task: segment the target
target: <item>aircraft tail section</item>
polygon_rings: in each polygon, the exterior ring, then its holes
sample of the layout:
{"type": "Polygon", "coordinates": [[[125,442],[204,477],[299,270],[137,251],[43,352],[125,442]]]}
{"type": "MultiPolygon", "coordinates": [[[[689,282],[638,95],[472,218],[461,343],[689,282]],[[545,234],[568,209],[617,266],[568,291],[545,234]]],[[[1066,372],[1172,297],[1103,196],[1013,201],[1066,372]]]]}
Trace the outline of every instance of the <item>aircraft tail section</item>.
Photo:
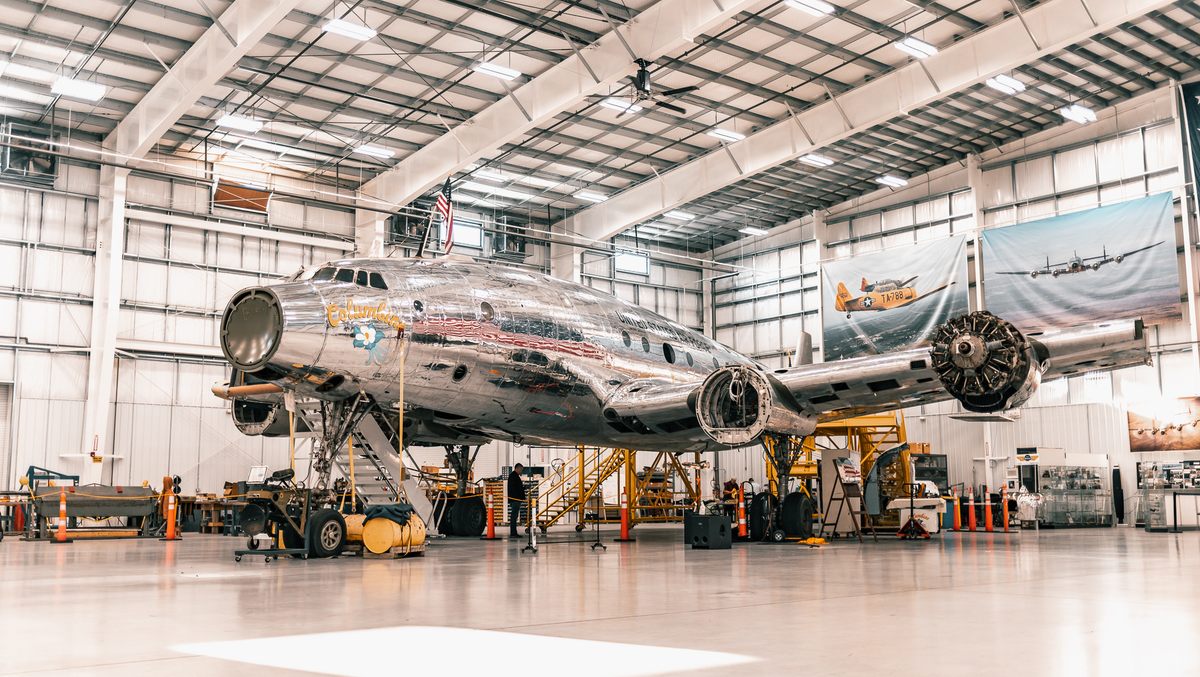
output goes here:
{"type": "Polygon", "coordinates": [[[839,282],[837,286],[837,292],[835,304],[836,309],[840,312],[845,312],[846,308],[846,302],[850,300],[852,296],[843,282],[839,282]]]}
{"type": "Polygon", "coordinates": [[[866,277],[861,277],[860,290],[864,292],[870,291],[872,285],[869,282],[866,277]]]}

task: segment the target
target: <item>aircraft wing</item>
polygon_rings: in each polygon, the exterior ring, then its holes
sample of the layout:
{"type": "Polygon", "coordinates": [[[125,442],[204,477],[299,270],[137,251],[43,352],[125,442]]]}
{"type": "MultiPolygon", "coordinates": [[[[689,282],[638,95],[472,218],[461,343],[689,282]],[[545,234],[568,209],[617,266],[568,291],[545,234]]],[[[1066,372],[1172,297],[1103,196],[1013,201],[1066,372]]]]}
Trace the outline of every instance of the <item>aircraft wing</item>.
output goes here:
{"type": "MultiPolygon", "coordinates": [[[[724,372],[753,370],[757,372],[741,386],[748,389],[752,380],[762,388],[752,400],[760,419],[778,416],[781,428],[798,427],[801,420],[831,421],[957,398],[939,374],[938,347],[920,347],[895,352],[771,371],[757,367],[728,366],[712,374],[703,382],[674,383],[655,379],[642,379],[625,384],[604,403],[605,419],[647,434],[713,427],[700,422],[710,410],[709,418],[735,414],[717,407],[709,410],[707,403],[716,402],[731,389],[730,381],[717,378],[724,372]],[[758,406],[769,401],[768,407],[758,406]]],[[[1017,357],[1027,357],[1045,380],[1091,371],[1108,370],[1148,363],[1149,355],[1141,321],[1128,320],[1028,336],[1027,351],[1017,357]]],[[[1033,391],[1025,388],[1026,377],[1019,375],[1001,400],[1006,406],[1019,406],[1033,391]]],[[[944,345],[939,356],[943,365],[948,358],[944,345]]],[[[1027,370],[1036,388],[1037,374],[1027,370]]],[[[995,318],[977,312],[969,317],[995,318]]],[[[1018,361],[1014,360],[1014,373],[1019,371],[1018,361]]],[[[737,446],[746,442],[725,442],[737,446]]]]}
{"type": "Polygon", "coordinates": [[[1143,247],[1126,252],[1119,255],[1125,257],[1148,250],[1162,244],[1166,241],[1160,241],[1153,244],[1143,247]]]}
{"type": "Polygon", "coordinates": [[[1004,275],[1021,275],[1026,276],[1032,274],[1033,272],[1037,272],[1040,274],[1045,271],[1038,270],[1040,271],[1000,271],[989,274],[1004,275]]]}
{"type": "Polygon", "coordinates": [[[920,294],[911,299],[893,307],[898,308],[904,307],[926,298],[951,286],[955,282],[950,282],[936,288],[920,294]]]}
{"type": "MultiPolygon", "coordinates": [[[[803,366],[775,372],[775,376],[797,400],[823,421],[880,412],[952,399],[953,395],[948,391],[933,368],[934,361],[931,347],[923,347],[885,354],[803,366]]],[[[1128,320],[1027,336],[1045,355],[1043,381],[1088,371],[1109,370],[1148,363],[1149,354],[1140,320],[1128,320]]]]}

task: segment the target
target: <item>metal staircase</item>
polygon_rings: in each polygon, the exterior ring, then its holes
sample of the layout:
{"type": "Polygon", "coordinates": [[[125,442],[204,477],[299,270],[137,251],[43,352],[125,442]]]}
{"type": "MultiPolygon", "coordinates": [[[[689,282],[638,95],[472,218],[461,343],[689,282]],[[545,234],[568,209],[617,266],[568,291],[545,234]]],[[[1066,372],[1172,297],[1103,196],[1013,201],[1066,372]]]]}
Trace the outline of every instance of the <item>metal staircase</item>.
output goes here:
{"type": "Polygon", "coordinates": [[[536,508],[533,521],[543,530],[562,520],[573,512],[578,512],[581,516],[588,501],[598,494],[599,489],[606,480],[625,467],[629,452],[622,449],[588,449],[580,448],[577,454],[557,472],[537,485],[535,492],[536,508]]]}
{"type": "MultiPolygon", "coordinates": [[[[395,448],[396,432],[388,414],[375,404],[368,413],[362,417],[352,432],[349,445],[344,445],[332,456],[331,463],[338,473],[352,484],[358,500],[366,507],[400,501],[409,503],[426,524],[427,533],[432,536],[439,535],[433,517],[433,506],[414,479],[406,478],[400,457],[395,448]]],[[[298,416],[303,417],[311,431],[320,431],[322,425],[319,404],[311,401],[298,402],[296,407],[298,416]]]]}

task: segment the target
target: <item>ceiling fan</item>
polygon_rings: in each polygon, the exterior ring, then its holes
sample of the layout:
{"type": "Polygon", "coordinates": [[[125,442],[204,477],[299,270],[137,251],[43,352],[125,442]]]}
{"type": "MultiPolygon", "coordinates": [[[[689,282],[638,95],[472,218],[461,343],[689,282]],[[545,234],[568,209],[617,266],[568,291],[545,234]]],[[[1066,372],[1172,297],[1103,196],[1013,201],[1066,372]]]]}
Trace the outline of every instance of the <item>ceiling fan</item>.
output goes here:
{"type": "MultiPolygon", "coordinates": [[[[681,115],[687,115],[686,109],[663,99],[674,98],[698,90],[699,86],[690,86],[660,91],[655,91],[652,86],[649,69],[651,63],[641,58],[636,58],[635,62],[638,67],[637,73],[628,77],[633,89],[631,95],[631,103],[650,102],[659,107],[681,115]]],[[[616,117],[620,117],[631,110],[632,106],[622,110],[616,117]]],[[[606,96],[598,98],[612,98],[606,96]]]]}

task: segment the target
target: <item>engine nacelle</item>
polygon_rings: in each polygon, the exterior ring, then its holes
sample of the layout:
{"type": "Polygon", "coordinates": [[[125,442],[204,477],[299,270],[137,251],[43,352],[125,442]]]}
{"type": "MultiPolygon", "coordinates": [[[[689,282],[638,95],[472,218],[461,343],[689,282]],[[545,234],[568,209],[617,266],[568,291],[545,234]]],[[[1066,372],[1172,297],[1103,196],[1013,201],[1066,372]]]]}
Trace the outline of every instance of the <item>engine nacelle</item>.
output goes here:
{"type": "Polygon", "coordinates": [[[736,365],[723,367],[711,373],[700,387],[695,402],[695,412],[701,427],[710,438],[719,443],[731,446],[747,445],[755,441],[765,432],[799,436],[811,434],[816,428],[816,415],[806,413],[791,393],[776,379],[756,367],[736,365]]]}
{"type": "Polygon", "coordinates": [[[1010,323],[985,311],[979,311],[950,319],[933,333],[931,350],[932,367],[949,393],[959,401],[966,410],[979,413],[992,413],[1018,407],[1034,394],[1047,365],[1048,355],[1042,345],[1025,337],[1010,323]]]}

